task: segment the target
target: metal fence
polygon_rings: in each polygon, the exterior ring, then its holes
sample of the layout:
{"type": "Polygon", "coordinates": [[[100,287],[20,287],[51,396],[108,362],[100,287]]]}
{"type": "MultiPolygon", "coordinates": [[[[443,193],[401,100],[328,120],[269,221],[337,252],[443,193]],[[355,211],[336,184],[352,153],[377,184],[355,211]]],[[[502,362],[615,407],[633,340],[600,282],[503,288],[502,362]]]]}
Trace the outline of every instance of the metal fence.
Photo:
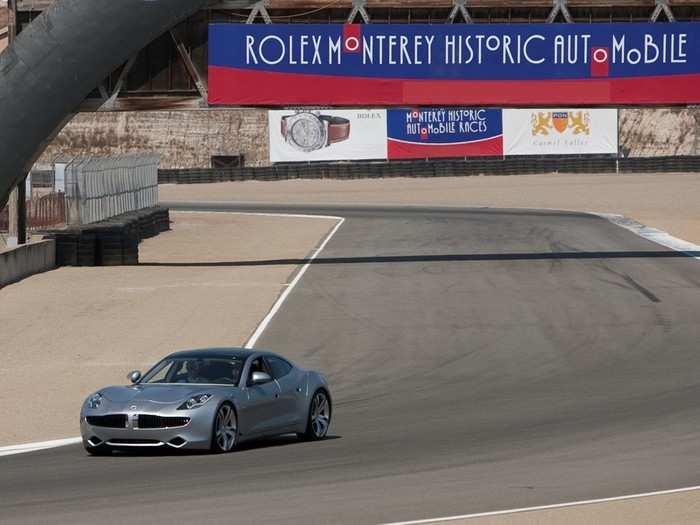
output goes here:
{"type": "Polygon", "coordinates": [[[122,155],[105,158],[92,157],[77,159],[69,163],[65,169],[65,177],[67,208],[67,221],[69,225],[94,223],[125,213],[155,206],[158,201],[158,169],[160,158],[157,154],[143,154],[139,155],[122,155]]]}
{"type": "MultiPolygon", "coordinates": [[[[43,196],[34,196],[29,200],[27,200],[27,229],[32,230],[61,225],[65,222],[65,201],[63,193],[50,193],[43,196]]],[[[9,226],[9,206],[7,206],[0,211],[0,232],[8,231],[9,226]]]]}

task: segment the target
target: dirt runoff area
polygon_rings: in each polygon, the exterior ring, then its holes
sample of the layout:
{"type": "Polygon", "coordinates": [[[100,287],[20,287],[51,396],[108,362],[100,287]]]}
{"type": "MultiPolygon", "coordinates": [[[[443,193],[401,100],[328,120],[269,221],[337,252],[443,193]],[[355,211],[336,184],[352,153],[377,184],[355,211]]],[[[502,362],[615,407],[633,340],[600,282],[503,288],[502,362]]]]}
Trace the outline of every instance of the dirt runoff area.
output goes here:
{"type": "Polygon", "coordinates": [[[63,268],[35,276],[0,290],[0,446],[79,436],[78,415],[82,401],[94,390],[109,384],[125,384],[127,372],[133,369],[143,370],[167,353],[181,349],[215,346],[239,346],[245,343],[291,278],[297,266],[226,266],[226,262],[266,259],[303,258],[309,254],[335,225],[335,220],[224,214],[172,213],[172,230],[142,243],[139,258],[148,265],[131,267],[63,268]]]}
{"type": "Polygon", "coordinates": [[[700,208],[697,201],[700,194],[700,174],[613,174],[597,175],[545,174],[540,175],[459,177],[455,178],[410,178],[343,180],[297,180],[273,182],[240,182],[194,185],[161,185],[160,197],[165,201],[185,201],[189,200],[292,203],[410,204],[512,208],[548,208],[623,214],[644,224],[664,230],[677,237],[700,244],[700,208]]]}

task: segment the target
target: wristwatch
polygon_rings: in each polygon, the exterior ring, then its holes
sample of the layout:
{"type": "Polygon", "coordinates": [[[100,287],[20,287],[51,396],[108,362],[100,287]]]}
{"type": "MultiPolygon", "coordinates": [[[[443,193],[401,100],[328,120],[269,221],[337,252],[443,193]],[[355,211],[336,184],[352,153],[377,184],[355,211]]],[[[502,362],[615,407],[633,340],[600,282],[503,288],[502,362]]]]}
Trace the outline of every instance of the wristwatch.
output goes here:
{"type": "Polygon", "coordinates": [[[283,117],[281,123],[281,133],[287,143],[295,149],[305,152],[310,152],[318,150],[348,139],[350,135],[350,120],[344,118],[319,114],[315,112],[302,112],[283,117]]]}

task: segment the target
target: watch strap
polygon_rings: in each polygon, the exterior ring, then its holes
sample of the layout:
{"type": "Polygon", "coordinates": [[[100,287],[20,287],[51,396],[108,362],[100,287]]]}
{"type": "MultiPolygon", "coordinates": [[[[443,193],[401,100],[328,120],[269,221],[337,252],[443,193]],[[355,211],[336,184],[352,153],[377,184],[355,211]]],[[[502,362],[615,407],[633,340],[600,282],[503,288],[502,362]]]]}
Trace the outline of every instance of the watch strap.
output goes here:
{"type": "Polygon", "coordinates": [[[328,145],[335,143],[344,141],[348,139],[350,135],[350,120],[345,118],[326,115],[320,115],[319,118],[323,121],[327,122],[328,126],[328,145]]]}

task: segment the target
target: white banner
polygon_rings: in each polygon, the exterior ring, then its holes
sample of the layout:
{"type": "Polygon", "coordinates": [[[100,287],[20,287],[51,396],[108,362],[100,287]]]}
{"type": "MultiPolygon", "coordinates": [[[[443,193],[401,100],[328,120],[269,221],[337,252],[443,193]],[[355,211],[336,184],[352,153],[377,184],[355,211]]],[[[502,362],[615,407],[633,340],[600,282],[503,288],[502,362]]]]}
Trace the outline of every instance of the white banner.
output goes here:
{"type": "Polygon", "coordinates": [[[618,117],[616,109],[582,109],[503,109],[504,141],[504,155],[544,155],[567,154],[618,154],[618,134],[617,129],[618,117]]]}
{"type": "Polygon", "coordinates": [[[342,160],[367,160],[387,158],[387,112],[383,108],[374,110],[327,110],[307,111],[275,110],[268,113],[270,156],[271,162],[300,162],[342,160]]]}

